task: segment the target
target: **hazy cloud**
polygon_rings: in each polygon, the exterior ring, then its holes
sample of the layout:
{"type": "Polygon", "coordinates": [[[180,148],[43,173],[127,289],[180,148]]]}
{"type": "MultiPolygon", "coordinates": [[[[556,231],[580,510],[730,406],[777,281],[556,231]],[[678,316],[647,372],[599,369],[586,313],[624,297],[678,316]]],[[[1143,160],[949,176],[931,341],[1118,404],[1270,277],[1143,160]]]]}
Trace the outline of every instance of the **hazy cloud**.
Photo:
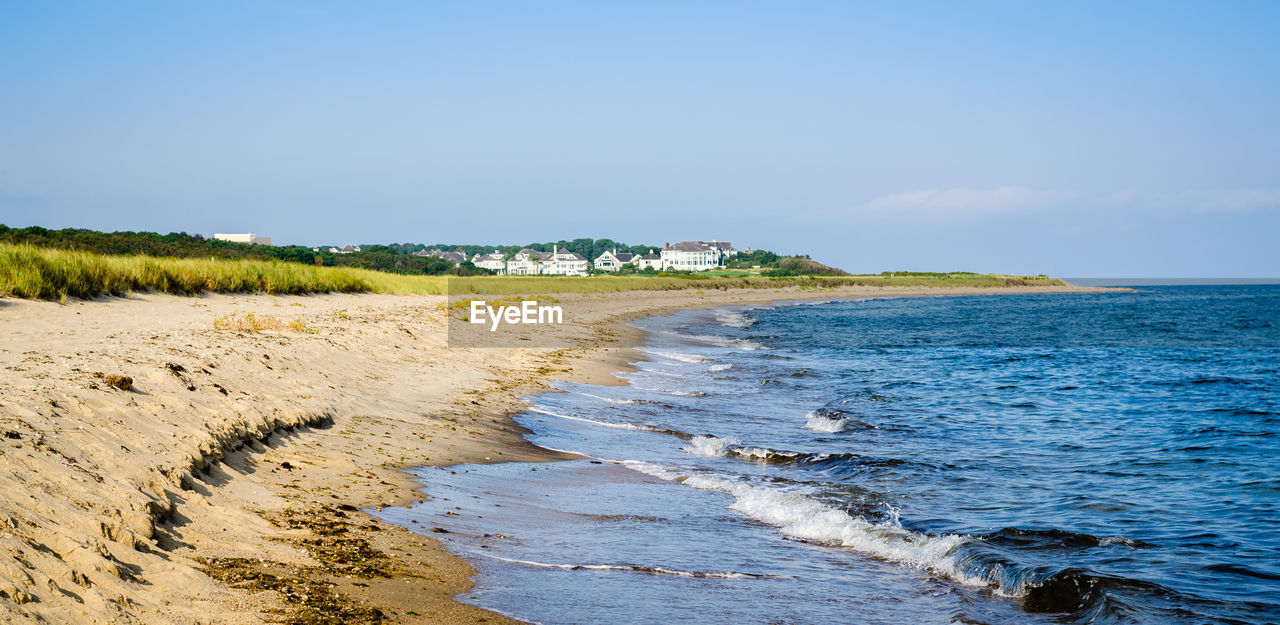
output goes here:
{"type": "Polygon", "coordinates": [[[1063,198],[1063,194],[1017,186],[1006,186],[989,189],[955,188],[949,189],[931,189],[902,192],[878,197],[858,207],[858,212],[883,216],[904,215],[918,215],[934,217],[966,217],[1005,214],[1042,208],[1063,198]]]}

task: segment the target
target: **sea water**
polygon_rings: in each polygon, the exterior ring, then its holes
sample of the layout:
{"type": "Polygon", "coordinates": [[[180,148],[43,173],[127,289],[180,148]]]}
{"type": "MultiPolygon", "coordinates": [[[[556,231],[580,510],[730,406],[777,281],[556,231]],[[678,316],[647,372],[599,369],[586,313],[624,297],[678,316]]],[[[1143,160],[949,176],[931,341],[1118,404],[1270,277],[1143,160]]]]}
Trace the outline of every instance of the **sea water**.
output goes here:
{"type": "Polygon", "coordinates": [[[462,599],[536,623],[1268,623],[1280,620],[1280,286],[1143,287],[1129,293],[864,299],[689,311],[641,320],[647,357],[621,386],[560,384],[517,418],[538,445],[582,453],[587,459],[559,463],[471,465],[417,471],[430,500],[413,509],[384,510],[386,518],[438,537],[478,567],[477,587],[462,599]]]}

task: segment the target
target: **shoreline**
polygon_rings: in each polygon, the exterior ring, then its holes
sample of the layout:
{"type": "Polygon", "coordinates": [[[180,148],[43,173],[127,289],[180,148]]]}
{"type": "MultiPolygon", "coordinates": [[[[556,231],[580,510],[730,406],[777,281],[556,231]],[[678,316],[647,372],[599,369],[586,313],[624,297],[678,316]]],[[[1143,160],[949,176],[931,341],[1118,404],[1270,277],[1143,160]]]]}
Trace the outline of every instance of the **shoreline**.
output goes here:
{"type": "Polygon", "coordinates": [[[471,566],[426,536],[379,521],[357,510],[412,504],[425,488],[406,471],[414,467],[509,461],[552,461],[568,456],[533,446],[509,417],[528,404],[519,398],[544,391],[553,379],[625,385],[615,374],[643,357],[636,349],[645,335],[629,321],[674,310],[797,300],[1002,293],[1089,293],[1114,289],[1069,286],[978,289],[852,287],[820,291],[777,290],[649,292],[561,296],[581,317],[557,329],[572,346],[555,349],[443,349],[443,297],[371,295],[144,297],[68,304],[0,300],[0,329],[10,337],[0,350],[8,473],[0,483],[8,522],[0,541],[16,564],[0,570],[0,611],[9,621],[244,623],[287,617],[294,622],[322,622],[325,615],[341,614],[348,622],[514,623],[519,622],[452,599],[470,587],[471,566]],[[301,331],[229,332],[212,329],[214,318],[237,311],[300,322],[301,331]],[[108,386],[111,374],[133,377],[131,391],[108,386]]]}

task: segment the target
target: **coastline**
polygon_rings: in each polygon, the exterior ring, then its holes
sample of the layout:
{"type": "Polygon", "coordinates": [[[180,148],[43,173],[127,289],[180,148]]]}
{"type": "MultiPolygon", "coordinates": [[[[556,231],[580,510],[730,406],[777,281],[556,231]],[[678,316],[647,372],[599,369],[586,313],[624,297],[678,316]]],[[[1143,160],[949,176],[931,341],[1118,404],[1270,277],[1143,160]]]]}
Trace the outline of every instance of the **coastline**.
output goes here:
{"type": "Polygon", "coordinates": [[[8,621],[248,623],[277,618],[306,624],[339,614],[347,622],[514,623],[518,621],[452,600],[470,587],[471,567],[430,538],[371,518],[357,510],[409,504],[420,499],[421,485],[401,468],[504,461],[552,461],[565,456],[530,445],[508,415],[522,410],[522,397],[541,391],[554,379],[611,384],[636,359],[643,332],[627,324],[634,318],[681,309],[808,299],[1109,291],[1090,287],[997,288],[852,288],[826,290],[668,291],[559,296],[575,316],[557,330],[571,347],[556,349],[444,349],[444,297],[371,295],[174,297],[153,295],[69,304],[0,300],[0,330],[8,337],[0,350],[0,408],[6,421],[2,547],[13,564],[0,568],[0,612],[8,621]],[[301,322],[302,331],[233,332],[213,329],[213,319],[236,311],[301,322]],[[132,391],[111,388],[106,381],[113,374],[133,377],[132,391]]]}

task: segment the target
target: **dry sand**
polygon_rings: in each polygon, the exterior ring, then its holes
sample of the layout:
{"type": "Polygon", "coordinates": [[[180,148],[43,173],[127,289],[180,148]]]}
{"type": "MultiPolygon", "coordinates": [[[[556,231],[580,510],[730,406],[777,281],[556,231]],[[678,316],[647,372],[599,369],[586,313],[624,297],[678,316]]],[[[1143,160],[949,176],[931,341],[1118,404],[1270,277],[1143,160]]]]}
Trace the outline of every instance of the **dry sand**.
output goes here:
{"type": "MultiPolygon", "coordinates": [[[[629,349],[642,337],[626,320],[669,309],[789,299],[982,293],[992,290],[848,288],[825,292],[778,290],[560,295],[568,323],[539,330],[556,334],[562,348],[445,348],[445,301],[439,297],[356,295],[292,297],[214,295],[194,298],[153,295],[66,304],[0,299],[0,579],[0,621],[8,623],[513,623],[505,617],[451,600],[469,588],[472,569],[431,538],[376,521],[358,510],[413,503],[424,495],[400,468],[470,462],[556,460],[560,455],[530,446],[507,415],[521,406],[519,399],[558,379],[608,383],[638,355],[629,349]],[[235,312],[303,322],[303,328],[244,332],[214,329],[215,318],[235,312]]],[[[1070,287],[999,289],[1018,292],[1095,291],[1070,287]]]]}

